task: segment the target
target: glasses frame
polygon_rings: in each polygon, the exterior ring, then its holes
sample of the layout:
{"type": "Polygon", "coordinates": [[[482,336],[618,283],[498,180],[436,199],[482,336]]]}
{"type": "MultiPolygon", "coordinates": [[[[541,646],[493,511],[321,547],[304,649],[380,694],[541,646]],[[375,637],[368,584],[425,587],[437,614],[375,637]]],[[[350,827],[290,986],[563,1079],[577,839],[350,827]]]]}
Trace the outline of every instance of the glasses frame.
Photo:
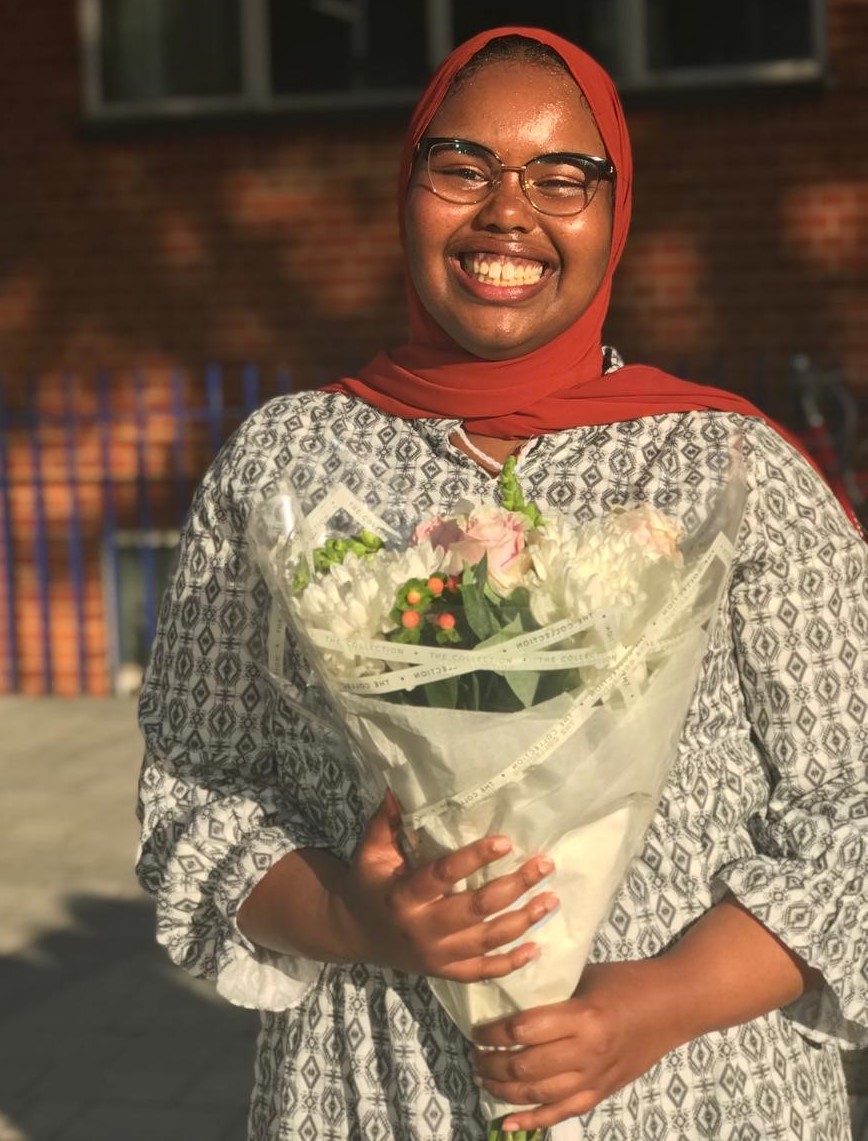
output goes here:
{"type": "Polygon", "coordinates": [[[535,156],[522,165],[506,165],[496,151],[482,144],[464,138],[431,136],[421,139],[416,148],[415,156],[416,162],[423,158],[430,188],[437,197],[456,205],[477,205],[487,200],[502,183],[504,172],[518,173],[521,188],[530,206],[539,213],[553,217],[573,217],[588,209],[602,181],[616,182],[617,173],[613,163],[608,158],[577,152],[549,152],[535,156]],[[533,185],[527,179],[527,167],[541,160],[556,162],[590,163],[597,169],[598,177],[592,191],[584,197],[582,205],[571,211],[550,211],[539,206],[530,197],[529,190],[533,185]],[[430,169],[430,155],[435,146],[447,144],[459,152],[466,148],[480,152],[492,158],[499,167],[499,174],[481,188],[482,192],[478,198],[466,199],[451,199],[437,190],[430,169]]]}

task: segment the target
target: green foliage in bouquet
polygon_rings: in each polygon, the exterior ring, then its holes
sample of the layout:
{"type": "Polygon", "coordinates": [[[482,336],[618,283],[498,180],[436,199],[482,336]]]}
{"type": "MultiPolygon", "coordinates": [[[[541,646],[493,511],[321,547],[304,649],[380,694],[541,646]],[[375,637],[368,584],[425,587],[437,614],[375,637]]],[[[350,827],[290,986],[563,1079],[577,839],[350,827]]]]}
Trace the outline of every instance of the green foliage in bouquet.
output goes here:
{"type": "MultiPolygon", "coordinates": [[[[399,585],[388,615],[394,627],[379,635],[384,641],[424,647],[445,647],[468,651],[487,650],[542,628],[532,614],[530,595],[525,585],[495,588],[487,552],[454,573],[435,570],[425,578],[411,578],[399,585]]],[[[422,683],[413,688],[382,694],[383,699],[399,704],[474,711],[513,712],[541,703],[579,685],[578,670],[529,670],[518,667],[501,670],[481,669],[422,683]]],[[[375,556],[385,548],[382,539],[370,531],[362,530],[349,536],[331,537],[296,565],[290,585],[296,597],[352,555],[361,561],[375,556]]],[[[545,527],[545,520],[539,508],[526,500],[517,481],[514,456],[505,462],[498,484],[502,501],[501,516],[513,520],[509,526],[526,544],[526,534],[545,527]],[[516,523],[515,516],[523,516],[527,523],[516,523]]],[[[460,515],[453,518],[459,538],[463,537],[458,523],[468,518],[460,515]]]]}
{"type": "MultiPolygon", "coordinates": [[[[489,585],[487,560],[484,556],[479,563],[465,567],[460,577],[436,573],[427,580],[411,580],[399,591],[391,616],[397,627],[385,636],[386,640],[409,644],[433,646],[451,645],[458,649],[488,649],[540,628],[531,613],[529,593],[525,587],[518,587],[503,597],[489,585]]],[[[501,712],[517,711],[545,700],[579,684],[577,672],[572,670],[536,671],[515,669],[502,672],[479,670],[422,684],[411,690],[403,690],[383,696],[396,703],[456,709],[501,712]]]]}
{"type": "MultiPolygon", "coordinates": [[[[368,556],[383,548],[383,540],[371,532],[364,529],[348,537],[339,537],[328,538],[322,546],[315,549],[312,554],[313,572],[325,573],[333,566],[342,563],[348,554],[352,553],[360,557],[368,556]]],[[[311,580],[312,572],[307,562],[301,561],[296,569],[292,583],[292,591],[297,594],[304,590],[311,580]]]]}
{"type": "MultiPolygon", "coordinates": [[[[387,641],[428,646],[450,645],[462,649],[487,649],[541,628],[532,615],[528,589],[520,586],[503,596],[490,584],[487,556],[478,562],[465,567],[460,577],[437,573],[425,581],[412,579],[399,591],[391,615],[397,629],[385,635],[387,641]]],[[[517,711],[539,703],[575,687],[578,683],[577,670],[533,671],[515,669],[502,672],[478,670],[386,695],[394,703],[478,711],[505,712],[517,711]]],[[[508,457],[499,480],[504,511],[525,515],[533,529],[544,526],[544,517],[537,506],[526,501],[515,476],[516,457],[508,457]]]]}

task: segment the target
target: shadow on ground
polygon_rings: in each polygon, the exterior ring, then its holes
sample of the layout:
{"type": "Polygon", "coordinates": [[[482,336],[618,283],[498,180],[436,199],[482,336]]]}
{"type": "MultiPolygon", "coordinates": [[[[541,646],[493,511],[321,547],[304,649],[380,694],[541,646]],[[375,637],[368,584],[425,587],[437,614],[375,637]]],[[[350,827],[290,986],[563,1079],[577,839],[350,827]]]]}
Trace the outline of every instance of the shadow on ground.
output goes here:
{"type": "Polygon", "coordinates": [[[68,899],[69,919],[63,929],[47,933],[22,953],[0,957],[0,1141],[244,1141],[246,1106],[252,1079],[253,1046],[258,1020],[254,1013],[233,1008],[217,997],[209,985],[193,980],[173,966],[155,942],[151,902],[83,895],[68,899]]]}

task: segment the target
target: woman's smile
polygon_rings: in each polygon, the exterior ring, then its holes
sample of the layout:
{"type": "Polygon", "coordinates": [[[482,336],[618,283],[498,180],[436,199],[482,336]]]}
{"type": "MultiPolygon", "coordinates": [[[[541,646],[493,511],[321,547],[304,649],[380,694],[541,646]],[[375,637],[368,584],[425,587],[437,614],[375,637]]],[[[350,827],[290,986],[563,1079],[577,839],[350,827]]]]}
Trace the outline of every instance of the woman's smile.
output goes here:
{"type": "Polygon", "coordinates": [[[475,282],[485,286],[494,287],[501,296],[507,291],[520,292],[539,283],[546,269],[546,264],[539,260],[482,252],[460,255],[457,260],[461,270],[475,282]]]}

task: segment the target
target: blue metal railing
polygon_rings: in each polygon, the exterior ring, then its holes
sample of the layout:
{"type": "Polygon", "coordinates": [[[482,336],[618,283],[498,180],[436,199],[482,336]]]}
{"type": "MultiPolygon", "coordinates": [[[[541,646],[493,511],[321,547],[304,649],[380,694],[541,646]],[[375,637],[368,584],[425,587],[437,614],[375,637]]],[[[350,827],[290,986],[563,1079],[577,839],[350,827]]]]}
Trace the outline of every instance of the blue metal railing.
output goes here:
{"type": "Polygon", "coordinates": [[[211,458],[238,423],[265,398],[292,391],[292,374],[283,370],[266,379],[254,364],[235,372],[211,364],[198,379],[178,371],[159,375],[140,370],[124,386],[105,371],[83,384],[71,376],[28,380],[25,397],[16,403],[2,395],[6,385],[0,383],[0,692],[106,692],[122,657],[121,601],[130,584],[121,580],[134,559],[143,642],[149,645],[156,628],[166,538],[181,526],[196,484],[211,458]],[[94,598],[101,599],[105,649],[95,653],[89,633],[101,624],[94,598]]]}

